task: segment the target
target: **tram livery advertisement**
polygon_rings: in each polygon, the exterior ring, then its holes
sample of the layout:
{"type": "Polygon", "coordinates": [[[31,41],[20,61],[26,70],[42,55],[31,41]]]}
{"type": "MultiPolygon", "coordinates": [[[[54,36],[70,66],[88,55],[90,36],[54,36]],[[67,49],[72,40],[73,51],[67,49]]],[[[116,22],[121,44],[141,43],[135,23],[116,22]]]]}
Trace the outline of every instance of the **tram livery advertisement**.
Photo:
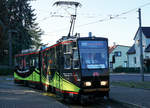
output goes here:
{"type": "Polygon", "coordinates": [[[42,90],[54,92],[64,97],[64,98],[71,97],[74,99],[92,98],[97,97],[105,96],[109,97],[109,82],[108,59],[108,42],[107,38],[95,37],[71,37],[69,38],[61,41],[52,46],[46,48],[36,52],[25,53],[23,54],[19,54],[15,56],[15,60],[16,68],[14,74],[14,79],[15,83],[20,83],[26,85],[24,86],[34,85],[34,87],[44,89],[42,90]]]}

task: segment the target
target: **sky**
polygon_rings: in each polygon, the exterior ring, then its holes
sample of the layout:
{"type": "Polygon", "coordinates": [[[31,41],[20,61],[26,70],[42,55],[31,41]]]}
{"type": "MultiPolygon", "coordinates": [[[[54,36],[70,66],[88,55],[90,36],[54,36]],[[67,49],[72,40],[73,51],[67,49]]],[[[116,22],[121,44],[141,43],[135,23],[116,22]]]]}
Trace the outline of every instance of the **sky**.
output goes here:
{"type": "MultiPolygon", "coordinates": [[[[150,26],[150,1],[148,0],[73,0],[81,3],[83,7],[78,7],[77,13],[77,17],[75,27],[74,33],[80,33],[81,38],[82,37],[87,37],[89,32],[92,32],[92,36],[93,35],[97,37],[103,37],[108,38],[109,42],[109,46],[111,46],[115,43],[116,44],[128,46],[132,46],[134,42],[133,38],[134,38],[136,32],[139,26],[138,13],[138,8],[141,8],[142,22],[142,26],[150,26]],[[114,17],[117,16],[119,17],[114,17]],[[109,18],[111,17],[112,19],[109,18]]],[[[51,45],[55,44],[57,40],[61,38],[61,36],[67,36],[68,32],[69,32],[70,22],[70,16],[74,11],[73,7],[69,8],[64,6],[53,6],[53,4],[57,1],[61,1],[59,0],[36,0],[31,2],[32,9],[35,9],[34,13],[35,13],[37,18],[36,22],[39,23],[39,27],[44,31],[44,33],[41,38],[43,43],[46,44],[51,45]]],[[[68,1],[70,0],[65,0],[68,1]]]]}

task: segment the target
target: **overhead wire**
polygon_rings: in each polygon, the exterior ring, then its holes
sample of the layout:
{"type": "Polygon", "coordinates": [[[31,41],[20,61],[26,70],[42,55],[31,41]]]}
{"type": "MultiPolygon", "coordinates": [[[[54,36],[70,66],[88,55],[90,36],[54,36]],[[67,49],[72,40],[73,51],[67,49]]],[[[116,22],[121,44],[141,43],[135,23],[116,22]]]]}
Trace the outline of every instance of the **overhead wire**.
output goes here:
{"type": "MultiPolygon", "coordinates": [[[[138,9],[139,8],[140,8],[150,5],[150,1],[149,3],[144,4],[135,8],[129,10],[121,13],[113,16],[111,14],[110,16],[96,21],[91,22],[84,24],[76,26],[79,27],[83,27],[84,26],[93,24],[101,22],[107,21],[118,18],[119,17],[125,15],[134,11],[138,9]]],[[[65,29],[66,28],[62,29],[58,29],[61,31],[65,29]]],[[[46,18],[47,18],[47,17],[46,16],[46,18]]],[[[43,19],[44,21],[44,18],[43,19]]],[[[52,32],[51,31],[51,33],[52,33],[52,32]]]]}
{"type": "Polygon", "coordinates": [[[120,13],[122,14],[118,14],[114,16],[109,15],[111,16],[108,18],[101,19],[96,21],[84,24],[78,26],[82,27],[80,26],[84,26],[97,23],[105,21],[108,21],[116,18],[129,13],[134,11],[138,9],[139,8],[146,7],[144,6],[150,5],[150,1],[149,3],[144,4],[140,6],[127,11],[120,13]]]}

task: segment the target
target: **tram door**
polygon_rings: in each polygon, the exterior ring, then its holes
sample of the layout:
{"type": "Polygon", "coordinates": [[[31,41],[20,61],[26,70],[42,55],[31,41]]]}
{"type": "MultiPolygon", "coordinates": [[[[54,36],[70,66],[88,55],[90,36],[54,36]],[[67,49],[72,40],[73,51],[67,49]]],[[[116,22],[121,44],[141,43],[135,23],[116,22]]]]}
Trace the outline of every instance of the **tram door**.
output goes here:
{"type": "Polygon", "coordinates": [[[60,45],[56,47],[55,50],[56,54],[55,52],[56,64],[56,74],[59,74],[55,76],[57,76],[56,79],[57,81],[56,88],[59,88],[61,91],[63,88],[63,82],[61,77],[60,77],[62,74],[63,69],[62,60],[63,62],[62,53],[63,55],[62,49],[62,45],[60,45]]]}

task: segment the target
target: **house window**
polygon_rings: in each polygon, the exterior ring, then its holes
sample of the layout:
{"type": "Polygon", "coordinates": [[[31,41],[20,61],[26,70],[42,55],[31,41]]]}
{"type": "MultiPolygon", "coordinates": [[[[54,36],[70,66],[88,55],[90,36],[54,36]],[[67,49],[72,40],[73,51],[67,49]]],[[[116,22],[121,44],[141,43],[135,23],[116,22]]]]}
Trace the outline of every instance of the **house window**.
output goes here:
{"type": "Polygon", "coordinates": [[[134,64],[136,64],[136,57],[134,57],[134,64]]]}
{"type": "Polygon", "coordinates": [[[114,52],[115,57],[120,57],[121,55],[121,51],[118,51],[114,52]]]}
{"type": "Polygon", "coordinates": [[[144,57],[147,59],[149,59],[149,56],[144,57]]]}
{"type": "Polygon", "coordinates": [[[136,43],[139,48],[140,42],[139,40],[138,40],[136,40],[136,43]]]}

